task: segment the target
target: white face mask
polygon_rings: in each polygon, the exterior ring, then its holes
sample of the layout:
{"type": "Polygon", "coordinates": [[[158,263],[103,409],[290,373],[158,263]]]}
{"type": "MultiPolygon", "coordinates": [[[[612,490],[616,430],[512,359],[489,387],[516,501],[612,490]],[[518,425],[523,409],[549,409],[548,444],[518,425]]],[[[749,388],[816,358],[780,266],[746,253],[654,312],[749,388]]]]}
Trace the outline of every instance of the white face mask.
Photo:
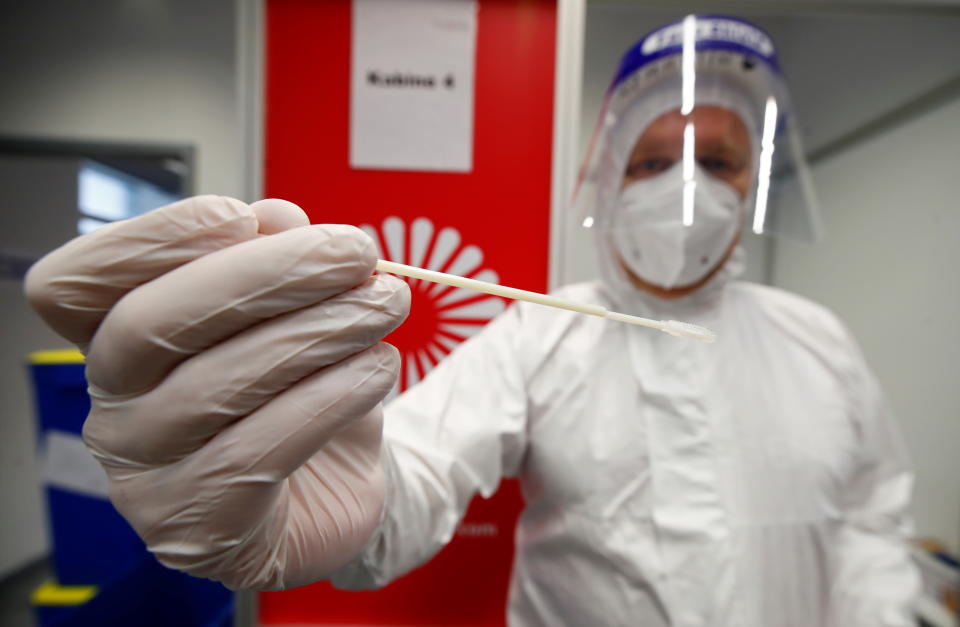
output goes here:
{"type": "Polygon", "coordinates": [[[640,278],[649,283],[668,289],[691,285],[699,281],[715,268],[729,248],[738,231],[743,204],[731,186],[706,173],[697,165],[691,182],[693,186],[692,224],[684,225],[684,182],[680,163],[657,176],[632,183],[622,190],[613,222],[613,241],[624,263],[640,278]]]}

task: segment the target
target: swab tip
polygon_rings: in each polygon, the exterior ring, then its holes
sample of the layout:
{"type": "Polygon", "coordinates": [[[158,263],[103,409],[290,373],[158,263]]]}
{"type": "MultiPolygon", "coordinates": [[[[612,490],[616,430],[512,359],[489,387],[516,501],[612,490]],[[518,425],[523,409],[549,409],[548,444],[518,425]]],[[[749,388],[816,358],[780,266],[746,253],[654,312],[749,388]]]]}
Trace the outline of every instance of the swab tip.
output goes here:
{"type": "Polygon", "coordinates": [[[716,341],[716,334],[711,330],[701,326],[689,323],[673,320],[668,320],[663,322],[662,331],[671,335],[680,337],[680,336],[698,340],[708,343],[712,343],[716,341]]]}

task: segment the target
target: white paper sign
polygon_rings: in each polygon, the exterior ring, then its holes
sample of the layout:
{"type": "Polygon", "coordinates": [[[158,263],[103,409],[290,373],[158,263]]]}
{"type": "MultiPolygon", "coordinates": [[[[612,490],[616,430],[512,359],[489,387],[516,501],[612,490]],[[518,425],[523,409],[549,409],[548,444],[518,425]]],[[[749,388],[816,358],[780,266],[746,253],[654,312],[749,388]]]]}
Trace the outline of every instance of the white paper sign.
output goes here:
{"type": "Polygon", "coordinates": [[[350,141],[350,165],[354,168],[469,172],[472,167],[474,78],[477,6],[475,0],[353,0],[350,141]]]}

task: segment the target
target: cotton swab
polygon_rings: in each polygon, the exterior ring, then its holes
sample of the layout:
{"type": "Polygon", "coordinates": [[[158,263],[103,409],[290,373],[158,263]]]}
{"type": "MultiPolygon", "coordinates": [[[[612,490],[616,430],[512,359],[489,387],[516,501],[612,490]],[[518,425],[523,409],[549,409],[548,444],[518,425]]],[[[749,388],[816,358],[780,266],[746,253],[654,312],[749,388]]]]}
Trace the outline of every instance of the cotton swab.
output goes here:
{"type": "Polygon", "coordinates": [[[445,273],[438,272],[384,260],[378,260],[376,266],[379,272],[391,273],[428,281],[472,290],[516,300],[520,300],[601,317],[613,320],[656,329],[674,336],[681,336],[709,343],[714,342],[716,338],[715,332],[701,326],[674,320],[659,321],[611,311],[601,306],[583,304],[547,295],[445,273]]]}

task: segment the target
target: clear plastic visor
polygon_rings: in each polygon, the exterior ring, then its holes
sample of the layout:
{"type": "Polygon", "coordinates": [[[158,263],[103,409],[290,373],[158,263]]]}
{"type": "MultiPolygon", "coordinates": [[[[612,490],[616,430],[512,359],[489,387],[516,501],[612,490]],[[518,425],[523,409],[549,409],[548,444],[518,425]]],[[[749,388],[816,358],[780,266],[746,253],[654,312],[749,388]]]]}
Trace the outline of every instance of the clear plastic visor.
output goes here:
{"type": "Polygon", "coordinates": [[[680,54],[664,57],[637,70],[610,90],[599,118],[574,197],[576,219],[587,228],[612,229],[617,224],[616,215],[624,193],[633,184],[670,176],[685,188],[677,197],[675,210],[685,224],[692,225],[697,219],[699,204],[717,181],[731,189],[739,202],[742,226],[759,234],[782,235],[806,241],[818,240],[821,233],[815,193],[801,147],[787,92],[778,73],[740,52],[713,50],[697,52],[692,63],[680,54]],[[706,176],[710,184],[695,193],[696,184],[706,176]]]}

